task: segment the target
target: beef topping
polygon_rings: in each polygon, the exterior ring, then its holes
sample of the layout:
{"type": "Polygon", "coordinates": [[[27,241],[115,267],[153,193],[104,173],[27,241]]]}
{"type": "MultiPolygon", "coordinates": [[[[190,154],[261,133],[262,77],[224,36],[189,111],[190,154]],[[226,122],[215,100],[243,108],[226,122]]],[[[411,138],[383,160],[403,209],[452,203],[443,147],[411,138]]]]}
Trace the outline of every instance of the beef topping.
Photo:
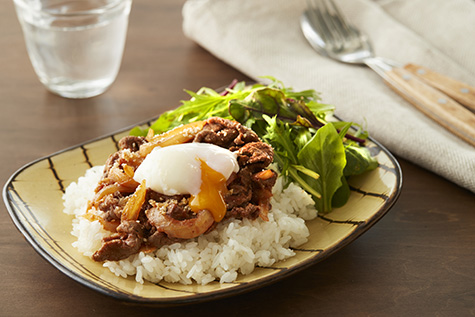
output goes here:
{"type": "MultiPolygon", "coordinates": [[[[182,240],[180,236],[174,237],[170,236],[156,224],[163,223],[165,219],[171,223],[202,223],[209,226],[204,213],[201,220],[189,207],[190,195],[181,195],[169,196],[147,189],[145,200],[141,208],[137,221],[121,220],[122,211],[127,201],[127,196],[131,194],[137,185],[133,181],[121,182],[120,177],[128,172],[122,166],[127,165],[136,168],[144,158],[139,157],[138,151],[141,145],[148,142],[142,137],[126,136],[118,142],[121,150],[111,155],[106,163],[103,176],[96,191],[107,186],[116,186],[121,189],[116,192],[109,194],[93,204],[98,211],[102,212],[102,221],[119,224],[114,235],[104,239],[102,247],[93,254],[94,261],[110,260],[115,261],[126,258],[145,248],[156,248],[182,240]],[[119,172],[111,170],[119,168],[119,172]]],[[[260,141],[256,133],[236,122],[220,118],[212,118],[207,120],[201,131],[196,134],[192,142],[210,143],[229,149],[237,154],[237,160],[240,168],[238,172],[231,175],[227,181],[227,192],[223,197],[226,207],[226,213],[225,218],[246,218],[255,219],[259,217],[267,220],[267,213],[270,208],[270,199],[277,175],[274,171],[266,169],[273,160],[273,150],[271,146],[260,141]]],[[[213,230],[217,223],[213,223],[207,231],[213,230]]]]}

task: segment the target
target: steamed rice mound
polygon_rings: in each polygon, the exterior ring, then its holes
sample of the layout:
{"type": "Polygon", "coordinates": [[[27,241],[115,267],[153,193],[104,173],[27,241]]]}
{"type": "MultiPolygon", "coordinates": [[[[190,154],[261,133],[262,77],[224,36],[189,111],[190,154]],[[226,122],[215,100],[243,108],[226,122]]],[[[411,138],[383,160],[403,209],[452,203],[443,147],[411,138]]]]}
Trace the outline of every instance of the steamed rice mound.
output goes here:
{"type": "MultiPolygon", "coordinates": [[[[206,234],[184,242],[164,246],[151,253],[141,252],[121,261],[107,261],[102,264],[116,275],[124,277],[134,276],[137,282],[142,283],[146,280],[155,283],[162,281],[190,284],[194,282],[204,284],[217,280],[222,283],[235,281],[240,273],[244,275],[251,273],[256,266],[266,267],[293,256],[295,252],[290,248],[299,246],[306,242],[309,234],[305,221],[314,218],[317,213],[311,196],[298,186],[292,183],[284,189],[282,178],[279,177],[273,189],[273,195],[271,199],[272,209],[269,215],[269,221],[242,219],[231,219],[220,222],[214,230],[206,234]]],[[[88,257],[101,247],[102,239],[112,233],[104,230],[99,221],[90,221],[82,216],[86,213],[87,203],[93,197],[95,188],[103,173],[103,166],[97,166],[88,170],[85,175],[66,189],[64,196],[64,213],[74,215],[72,235],[78,238],[73,245],[79,252],[88,257]]]]}

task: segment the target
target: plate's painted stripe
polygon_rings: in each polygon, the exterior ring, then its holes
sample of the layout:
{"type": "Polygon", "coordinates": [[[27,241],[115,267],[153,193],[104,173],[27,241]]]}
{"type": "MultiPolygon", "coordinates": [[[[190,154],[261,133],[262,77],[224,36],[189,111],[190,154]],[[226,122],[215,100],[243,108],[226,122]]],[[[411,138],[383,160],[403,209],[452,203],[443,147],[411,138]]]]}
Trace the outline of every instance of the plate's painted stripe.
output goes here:
{"type": "Polygon", "coordinates": [[[118,141],[116,140],[115,135],[111,135],[110,137],[112,140],[114,144],[117,151],[121,150],[120,149],[119,144],[118,146],[118,141]]]}
{"type": "Polygon", "coordinates": [[[394,166],[388,166],[383,164],[379,164],[378,167],[378,168],[382,168],[381,169],[391,173],[392,174],[396,175],[396,167],[394,166]]]}
{"type": "Polygon", "coordinates": [[[318,214],[317,217],[330,223],[341,224],[349,224],[355,226],[359,226],[366,223],[366,221],[361,221],[343,220],[335,220],[330,218],[323,215],[318,214]]]}
{"type": "Polygon", "coordinates": [[[183,293],[195,295],[200,293],[193,291],[189,291],[185,290],[175,289],[171,287],[163,285],[162,282],[166,282],[162,280],[163,281],[157,282],[159,283],[151,283],[158,287],[164,289],[168,291],[171,291],[183,293]]]}
{"type": "Polygon", "coordinates": [[[63,184],[63,180],[61,179],[60,178],[54,166],[54,164],[51,157],[48,157],[47,160],[49,164],[49,168],[52,172],[54,177],[57,182],[62,193],[65,193],[65,189],[63,184]]]}
{"type": "Polygon", "coordinates": [[[89,166],[91,169],[93,166],[93,165],[91,161],[90,160],[89,156],[87,152],[88,150],[84,147],[86,146],[82,145],[80,147],[82,151],[83,156],[85,157],[85,161],[89,166]]]}
{"type": "Polygon", "coordinates": [[[350,190],[358,193],[363,195],[364,196],[370,196],[378,198],[380,198],[385,202],[389,200],[389,197],[384,193],[377,193],[369,192],[362,190],[358,188],[352,187],[350,184],[350,190]]]}

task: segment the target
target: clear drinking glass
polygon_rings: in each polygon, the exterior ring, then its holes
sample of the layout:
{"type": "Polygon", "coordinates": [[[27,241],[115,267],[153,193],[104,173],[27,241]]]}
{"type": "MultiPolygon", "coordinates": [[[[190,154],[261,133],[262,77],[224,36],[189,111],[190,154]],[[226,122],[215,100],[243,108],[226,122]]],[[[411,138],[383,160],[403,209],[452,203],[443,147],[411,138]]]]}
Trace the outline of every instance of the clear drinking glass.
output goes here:
{"type": "Polygon", "coordinates": [[[87,98],[101,94],[114,82],[119,70],[125,45],[129,14],[132,0],[14,0],[18,18],[22,27],[29,56],[36,73],[43,84],[51,91],[61,96],[69,98],[87,98]]]}

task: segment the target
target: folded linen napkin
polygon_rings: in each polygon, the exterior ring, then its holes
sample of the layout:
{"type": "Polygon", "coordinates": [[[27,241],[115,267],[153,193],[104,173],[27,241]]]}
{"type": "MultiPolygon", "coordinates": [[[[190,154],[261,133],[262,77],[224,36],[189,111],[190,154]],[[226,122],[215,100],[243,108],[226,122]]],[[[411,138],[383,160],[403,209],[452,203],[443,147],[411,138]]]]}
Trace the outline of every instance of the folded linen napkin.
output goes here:
{"type": "MultiPolygon", "coordinates": [[[[345,120],[365,124],[370,134],[397,155],[436,173],[475,193],[475,148],[462,141],[425,116],[387,87],[379,76],[367,67],[343,64],[317,54],[310,46],[300,31],[299,18],[306,6],[306,0],[188,0],[183,9],[183,28],[186,35],[216,56],[255,80],[260,80],[259,76],[273,76],[297,90],[314,89],[322,93],[323,102],[336,105],[336,115],[345,120]]],[[[415,63],[475,86],[475,1],[468,0],[336,0],[343,12],[353,23],[370,37],[377,55],[403,63],[415,63]]]]}

